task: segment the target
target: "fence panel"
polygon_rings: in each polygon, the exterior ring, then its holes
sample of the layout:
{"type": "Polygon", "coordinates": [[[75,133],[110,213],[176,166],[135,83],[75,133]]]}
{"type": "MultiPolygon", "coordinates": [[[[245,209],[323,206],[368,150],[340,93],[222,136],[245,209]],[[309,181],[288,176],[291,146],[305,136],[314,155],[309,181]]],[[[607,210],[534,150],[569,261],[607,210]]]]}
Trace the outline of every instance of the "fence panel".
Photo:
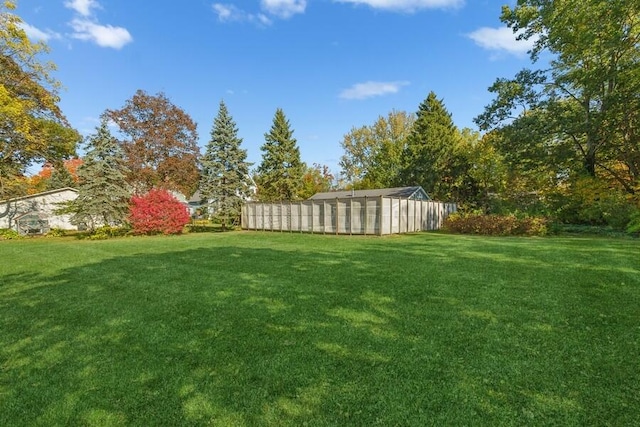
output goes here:
{"type": "Polygon", "coordinates": [[[380,223],[381,213],[382,209],[380,199],[365,199],[366,214],[365,219],[366,224],[365,234],[381,234],[380,223]]]}

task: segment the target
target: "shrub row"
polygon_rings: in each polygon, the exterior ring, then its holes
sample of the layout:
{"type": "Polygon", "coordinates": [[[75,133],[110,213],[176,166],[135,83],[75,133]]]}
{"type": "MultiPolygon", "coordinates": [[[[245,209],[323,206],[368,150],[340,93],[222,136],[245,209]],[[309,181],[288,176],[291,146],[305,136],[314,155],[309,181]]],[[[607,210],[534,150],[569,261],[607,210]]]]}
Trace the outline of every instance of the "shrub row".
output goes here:
{"type": "Polygon", "coordinates": [[[466,213],[468,214],[454,213],[447,218],[444,223],[444,229],[453,233],[504,236],[545,236],[548,232],[548,219],[540,217],[527,217],[519,218],[514,215],[505,215],[466,213]]]}
{"type": "Polygon", "coordinates": [[[10,229],[0,229],[0,240],[12,240],[21,239],[25,237],[21,235],[16,231],[11,229],[10,229]]]}

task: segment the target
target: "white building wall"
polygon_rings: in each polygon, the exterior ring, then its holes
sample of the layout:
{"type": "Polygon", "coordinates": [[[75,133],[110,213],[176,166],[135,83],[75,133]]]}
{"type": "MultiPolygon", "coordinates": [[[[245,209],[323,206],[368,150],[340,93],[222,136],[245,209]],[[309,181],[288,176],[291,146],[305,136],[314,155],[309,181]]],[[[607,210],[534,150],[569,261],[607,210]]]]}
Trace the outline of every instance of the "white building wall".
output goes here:
{"type": "Polygon", "coordinates": [[[17,225],[16,220],[22,216],[29,213],[37,213],[42,218],[47,220],[49,228],[58,228],[66,230],[78,229],[70,221],[70,215],[59,215],[54,212],[61,208],[61,204],[75,199],[77,196],[77,192],[67,187],[66,189],[56,190],[4,201],[0,201],[0,214],[5,211],[7,204],[9,204],[9,211],[7,215],[0,219],[0,228],[17,230],[17,225]]]}

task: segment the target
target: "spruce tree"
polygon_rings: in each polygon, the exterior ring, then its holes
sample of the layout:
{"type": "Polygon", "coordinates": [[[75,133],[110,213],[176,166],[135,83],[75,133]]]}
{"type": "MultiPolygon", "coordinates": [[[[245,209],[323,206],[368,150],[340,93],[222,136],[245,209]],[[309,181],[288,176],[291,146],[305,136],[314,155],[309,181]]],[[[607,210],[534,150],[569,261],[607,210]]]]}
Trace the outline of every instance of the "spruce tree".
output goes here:
{"type": "Polygon", "coordinates": [[[421,185],[433,199],[449,200],[455,192],[456,178],[456,148],[459,143],[460,135],[452,120],[451,114],[447,111],[442,101],[438,99],[434,92],[430,92],[427,98],[421,103],[412,129],[407,139],[403,162],[402,181],[407,185],[421,185]]]}
{"type": "Polygon", "coordinates": [[[260,148],[263,152],[262,161],[257,171],[258,196],[261,200],[265,201],[298,200],[302,185],[302,178],[305,170],[305,166],[300,159],[300,153],[296,140],[293,136],[293,131],[281,108],[277,108],[270,132],[265,134],[265,144],[260,148]]]}
{"type": "Polygon", "coordinates": [[[75,187],[76,185],[72,175],[66,167],[62,163],[53,168],[51,175],[48,181],[46,186],[47,190],[54,190],[69,187],[75,187]]]}
{"type": "Polygon", "coordinates": [[[107,119],[103,117],[100,126],[96,128],[96,132],[87,139],[86,153],[83,164],[77,170],[78,180],[78,197],[71,203],[72,223],[86,225],[90,230],[94,230],[97,225],[120,225],[125,222],[129,211],[129,202],[130,196],[129,187],[125,179],[126,169],[121,148],[117,141],[111,134],[108,128],[107,119]]]}
{"type": "Polygon", "coordinates": [[[229,113],[225,103],[221,100],[218,114],[215,118],[211,132],[211,139],[207,145],[205,154],[202,160],[202,171],[200,191],[202,198],[208,200],[214,217],[221,221],[223,230],[239,218],[243,201],[247,199],[249,187],[249,170],[250,164],[246,161],[247,151],[241,148],[242,139],[238,137],[238,130],[234,121],[229,113]]]}

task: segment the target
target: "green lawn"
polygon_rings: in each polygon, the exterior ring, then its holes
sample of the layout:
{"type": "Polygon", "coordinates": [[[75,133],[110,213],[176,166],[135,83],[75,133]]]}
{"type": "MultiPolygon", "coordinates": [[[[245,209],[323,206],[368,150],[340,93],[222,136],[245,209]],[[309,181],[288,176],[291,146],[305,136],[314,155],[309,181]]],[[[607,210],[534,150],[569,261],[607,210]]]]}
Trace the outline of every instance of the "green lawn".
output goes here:
{"type": "Polygon", "coordinates": [[[240,232],[93,241],[66,239],[36,239],[0,242],[0,426],[105,425],[336,426],[511,425],[640,425],[640,241],[597,238],[490,238],[429,234],[383,237],[359,237],[240,232]]]}

